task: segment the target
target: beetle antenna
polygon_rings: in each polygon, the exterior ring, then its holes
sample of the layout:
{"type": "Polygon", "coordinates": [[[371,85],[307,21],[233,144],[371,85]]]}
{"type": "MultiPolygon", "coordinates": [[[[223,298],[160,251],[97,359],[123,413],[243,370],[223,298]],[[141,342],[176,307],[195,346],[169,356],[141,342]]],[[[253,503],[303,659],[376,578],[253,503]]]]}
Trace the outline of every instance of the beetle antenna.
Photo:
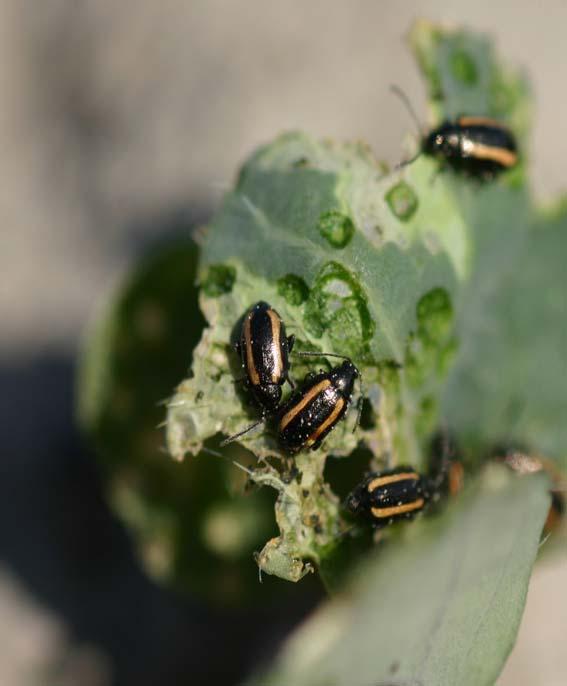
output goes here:
{"type": "MultiPolygon", "coordinates": [[[[390,89],[401,101],[410,115],[413,121],[416,126],[419,139],[423,138],[423,134],[419,120],[411,102],[406,93],[398,86],[392,83],[390,89]]],[[[412,163],[421,156],[423,150],[419,149],[417,153],[408,160],[404,160],[397,164],[394,168],[396,171],[412,163]]]]}
{"type": "Polygon", "coordinates": [[[404,105],[409,113],[412,119],[415,124],[420,138],[423,136],[419,119],[413,106],[409,98],[405,92],[398,86],[394,84],[391,84],[390,89],[401,101],[404,105]]]}
{"type": "Polygon", "coordinates": [[[357,524],[352,524],[344,530],[335,535],[332,540],[333,542],[335,541],[343,538],[352,532],[357,526],[357,524]]]}
{"type": "Polygon", "coordinates": [[[406,166],[411,164],[417,160],[422,154],[422,150],[419,150],[414,156],[406,160],[402,160],[402,161],[395,165],[394,170],[396,171],[406,166]]]}
{"type": "Polygon", "coordinates": [[[265,420],[262,418],[247,427],[243,430],[233,435],[222,441],[218,446],[223,447],[236,440],[249,432],[258,426],[265,420]]]}
{"type": "Polygon", "coordinates": [[[439,490],[447,477],[451,478],[450,474],[455,450],[446,421],[442,420],[439,432],[441,445],[441,459],[439,467],[435,476],[429,476],[429,481],[434,491],[439,490]]]}
{"type": "Polygon", "coordinates": [[[351,358],[347,356],[331,353],[312,351],[298,351],[292,354],[299,356],[308,357],[308,356],[313,357],[332,357],[345,360],[351,362],[351,358]]]}
{"type": "Polygon", "coordinates": [[[237,461],[233,460],[219,452],[203,446],[201,449],[202,452],[205,452],[230,462],[237,467],[243,471],[249,475],[247,476],[253,476],[253,471],[249,469],[237,461]]]}
{"type": "Polygon", "coordinates": [[[360,425],[365,395],[363,381],[361,372],[359,371],[360,396],[357,402],[357,414],[355,423],[352,432],[353,434],[356,430],[360,425]]]}
{"type": "Polygon", "coordinates": [[[437,475],[438,488],[447,475],[448,474],[452,453],[447,422],[442,419],[441,426],[441,445],[442,449],[441,464],[438,476],[437,475]]]}

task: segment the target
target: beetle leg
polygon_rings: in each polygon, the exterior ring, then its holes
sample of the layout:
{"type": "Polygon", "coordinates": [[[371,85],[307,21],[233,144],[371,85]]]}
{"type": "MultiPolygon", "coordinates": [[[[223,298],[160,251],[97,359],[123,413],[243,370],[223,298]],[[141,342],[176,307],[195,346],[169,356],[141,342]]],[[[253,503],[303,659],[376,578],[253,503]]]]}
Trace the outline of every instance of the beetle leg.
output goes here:
{"type": "Polygon", "coordinates": [[[247,427],[239,432],[230,436],[219,444],[221,448],[222,447],[238,439],[252,430],[264,422],[264,418],[262,418],[247,427]]]}
{"type": "Polygon", "coordinates": [[[292,380],[289,374],[289,372],[287,372],[286,375],[286,379],[288,382],[292,390],[295,390],[296,386],[295,382],[292,380]]]}

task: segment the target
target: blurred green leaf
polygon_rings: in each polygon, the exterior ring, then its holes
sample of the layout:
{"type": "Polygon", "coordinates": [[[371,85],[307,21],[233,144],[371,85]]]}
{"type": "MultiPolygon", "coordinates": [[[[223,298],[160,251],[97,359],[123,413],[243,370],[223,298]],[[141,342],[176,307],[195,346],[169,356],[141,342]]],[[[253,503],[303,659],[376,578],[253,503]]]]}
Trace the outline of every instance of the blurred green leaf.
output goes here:
{"type": "MultiPolygon", "coordinates": [[[[100,313],[87,340],[80,367],[78,390],[79,418],[82,426],[93,441],[101,460],[110,504],[132,532],[146,570],[155,578],[178,588],[199,593],[220,604],[242,604],[251,600],[263,602],[276,590],[268,584],[259,585],[252,554],[274,532],[272,495],[268,491],[245,493],[246,476],[228,461],[206,455],[180,465],[173,461],[164,449],[164,423],[167,401],[176,383],[188,372],[194,347],[202,335],[204,320],[198,308],[196,278],[198,248],[192,241],[187,240],[156,251],[141,263],[100,313]]],[[[232,457],[244,461],[247,457],[235,447],[232,457]]]]}
{"type": "Polygon", "coordinates": [[[431,520],[408,529],[403,544],[387,545],[377,551],[359,570],[341,594],[321,608],[288,640],[272,668],[248,683],[260,686],[382,686],[395,684],[399,686],[493,686],[514,643],[523,608],[532,566],[538,550],[539,538],[549,503],[546,479],[541,476],[518,478],[493,465],[461,500],[437,521],[431,520]]]}
{"type": "Polygon", "coordinates": [[[470,275],[457,306],[458,355],[443,395],[443,414],[471,460],[478,462],[496,444],[516,444],[554,458],[563,469],[567,466],[566,429],[563,420],[567,406],[562,370],[567,369],[567,301],[563,296],[567,284],[562,256],[567,253],[567,213],[561,204],[555,212],[543,213],[535,207],[523,181],[525,175],[531,105],[527,80],[495,60],[491,42],[486,36],[458,30],[443,30],[423,20],[416,23],[410,35],[410,41],[428,84],[435,121],[464,113],[491,116],[507,122],[521,142],[521,165],[504,183],[480,186],[449,177],[447,181],[466,224],[474,229],[474,247],[471,253],[470,275]]]}
{"type": "Polygon", "coordinates": [[[565,384],[567,364],[567,273],[564,262],[567,251],[567,213],[562,213],[550,220],[541,218],[521,237],[510,238],[510,230],[491,242],[491,252],[482,260],[468,290],[460,323],[462,345],[457,363],[448,384],[444,403],[449,421],[470,447],[480,453],[492,444],[506,442],[529,447],[555,459],[558,466],[567,471],[567,396],[565,384]]]}
{"type": "Polygon", "coordinates": [[[192,241],[187,241],[158,250],[139,265],[98,315],[87,337],[79,376],[78,391],[78,413],[81,424],[98,441],[103,455],[112,463],[122,455],[129,455],[134,462],[144,463],[148,457],[153,461],[156,449],[163,443],[162,433],[156,429],[165,417],[163,402],[168,398],[174,385],[190,368],[192,351],[202,335],[204,320],[198,308],[196,280],[198,249],[192,241]]]}

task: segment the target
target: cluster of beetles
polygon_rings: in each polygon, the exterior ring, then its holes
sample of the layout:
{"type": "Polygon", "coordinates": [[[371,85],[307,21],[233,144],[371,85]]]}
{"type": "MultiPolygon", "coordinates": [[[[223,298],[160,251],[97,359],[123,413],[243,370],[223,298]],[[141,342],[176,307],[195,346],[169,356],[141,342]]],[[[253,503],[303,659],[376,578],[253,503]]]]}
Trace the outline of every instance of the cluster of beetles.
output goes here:
{"type": "MultiPolygon", "coordinates": [[[[252,306],[244,317],[236,346],[245,374],[244,381],[261,413],[259,421],[224,440],[221,445],[225,445],[239,438],[269,418],[275,424],[278,441],[284,450],[292,455],[305,448],[316,449],[345,415],[352,399],[355,381],[359,379],[361,389],[354,431],[359,424],[363,398],[361,374],[349,357],[324,352],[295,352],[299,356],[340,358],[342,362],[328,371],[308,374],[300,387],[296,388],[291,378],[289,357],[294,345],[294,336],[287,336],[285,325],[278,313],[268,303],[261,301],[252,306]],[[290,398],[282,402],[282,387],[287,381],[293,390],[290,398]]],[[[455,493],[462,487],[462,464],[445,459],[435,475],[423,475],[410,466],[400,466],[380,472],[369,473],[346,498],[345,507],[354,515],[362,518],[378,529],[401,519],[410,519],[438,497],[442,484],[446,483],[448,492],[455,493]]],[[[434,156],[445,166],[481,181],[488,181],[516,164],[518,158],[515,137],[503,124],[485,117],[463,116],[451,122],[447,121],[433,131],[422,136],[419,154],[434,156]]],[[[514,452],[501,459],[518,472],[533,471],[544,468],[542,461],[514,452]]],[[[554,490],[548,522],[556,522],[563,512],[565,504],[558,491],[554,490]]],[[[411,114],[415,116],[404,94],[397,91],[407,104],[411,114]]]]}
{"type": "MultiPolygon", "coordinates": [[[[244,381],[261,413],[261,418],[250,426],[224,440],[222,446],[239,438],[267,419],[272,419],[276,427],[278,441],[284,450],[292,455],[305,448],[317,449],[328,434],[345,415],[352,399],[355,381],[361,378],[359,370],[349,358],[330,353],[314,352],[296,352],[298,356],[328,357],[339,358],[343,361],[328,371],[308,374],[300,388],[296,388],[289,374],[290,366],[289,355],[294,345],[294,336],[287,336],[284,322],[274,308],[262,301],[251,307],[245,315],[236,346],[245,374],[244,381]],[[282,403],[282,387],[287,381],[294,391],[288,399],[282,403]]],[[[425,476],[410,467],[402,466],[378,473],[369,473],[347,498],[345,505],[353,514],[366,518],[376,528],[381,528],[399,519],[412,517],[426,506],[438,492],[444,473],[434,477],[425,476]]],[[[361,391],[354,431],[359,424],[363,395],[361,391]]]]}

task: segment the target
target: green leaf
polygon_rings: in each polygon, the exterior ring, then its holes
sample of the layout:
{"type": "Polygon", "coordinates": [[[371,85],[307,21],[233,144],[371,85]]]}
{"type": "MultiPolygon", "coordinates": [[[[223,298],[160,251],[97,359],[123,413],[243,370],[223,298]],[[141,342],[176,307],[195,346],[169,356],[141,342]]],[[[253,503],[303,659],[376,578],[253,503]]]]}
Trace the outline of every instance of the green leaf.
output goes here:
{"type": "Polygon", "coordinates": [[[406,530],[404,544],[387,545],[363,565],[341,594],[321,608],[288,640],[271,670],[249,682],[260,686],[359,686],[377,685],[493,686],[515,639],[521,616],[532,566],[538,550],[539,538],[549,503],[546,479],[541,476],[518,478],[493,465],[463,498],[437,521],[431,520],[406,530]]]}
{"type": "Polygon", "coordinates": [[[80,424],[99,442],[101,452],[112,462],[121,454],[131,455],[134,461],[144,464],[149,454],[153,460],[154,450],[162,439],[157,427],[164,419],[164,409],[158,404],[169,397],[172,388],[191,363],[191,353],[202,333],[204,321],[197,304],[197,288],[195,284],[198,255],[197,247],[192,241],[187,240],[155,252],[138,266],[98,313],[87,338],[80,367],[78,389],[78,412],[80,424]],[[144,442],[139,436],[146,430],[154,433],[144,442]]]}
{"type": "MultiPolygon", "coordinates": [[[[527,136],[531,119],[531,102],[529,85],[524,73],[511,68],[497,58],[491,38],[487,35],[457,28],[445,29],[426,20],[415,21],[409,36],[409,41],[425,81],[429,96],[429,105],[433,116],[432,125],[436,126],[444,119],[452,120],[463,114],[490,117],[507,123],[522,142],[527,136]]],[[[526,146],[522,146],[522,156],[525,161],[526,146]]]]}
{"type": "MultiPolygon", "coordinates": [[[[157,250],[143,261],[99,314],[83,353],[78,385],[79,417],[82,426],[94,443],[102,465],[108,499],[113,509],[129,528],[146,571],[160,582],[207,596],[214,603],[235,605],[252,601],[263,602],[277,590],[269,584],[260,585],[252,560],[253,553],[267,537],[276,533],[273,518],[273,498],[268,491],[245,493],[246,476],[227,459],[202,457],[183,464],[174,463],[163,449],[165,406],[172,389],[189,368],[192,352],[202,333],[204,321],[198,308],[196,278],[198,251],[193,241],[188,240],[157,250]]],[[[247,457],[235,448],[228,457],[244,462],[247,457]]]]}
{"type": "MultiPolygon", "coordinates": [[[[209,324],[194,354],[193,376],[182,383],[171,403],[168,420],[168,443],[171,453],[179,459],[188,452],[198,452],[203,442],[219,432],[229,435],[251,423],[258,414],[234,380],[242,374],[231,341],[239,321],[248,308],[260,299],[271,302],[297,337],[297,349],[319,350],[351,356],[361,369],[375,415],[371,427],[352,436],[352,418],[341,424],[317,454],[298,458],[304,479],[301,516],[292,519],[298,524],[319,509],[318,527],[324,533],[309,537],[311,545],[297,543],[305,537],[298,528],[288,529],[282,544],[293,559],[305,557],[318,562],[322,551],[336,536],[340,525],[336,499],[324,488],[322,474],[327,454],[348,455],[362,438],[384,462],[394,451],[400,461],[424,464],[424,444],[436,425],[436,408],[455,348],[453,332],[453,304],[466,273],[470,236],[443,184],[430,188],[431,161],[422,160],[396,176],[384,175],[366,149],[315,142],[301,134],[289,134],[256,153],[242,170],[236,190],[229,194],[208,233],[203,250],[201,281],[206,284],[216,283],[219,272],[235,276],[226,292],[204,288],[199,302],[209,324]]],[[[281,454],[274,436],[267,430],[245,436],[241,442],[261,457],[281,454]]],[[[315,366],[295,357],[292,370],[296,379],[315,366]]]]}
{"type": "Polygon", "coordinates": [[[443,413],[470,455],[481,456],[497,443],[515,443],[555,458],[565,470],[565,448],[567,435],[564,421],[567,399],[559,370],[567,368],[567,304],[564,297],[566,276],[562,257],[567,251],[567,214],[561,206],[554,212],[543,213],[534,207],[525,187],[520,182],[525,172],[527,139],[530,117],[529,89],[526,79],[494,61],[492,45],[485,36],[459,31],[444,31],[426,22],[417,22],[411,34],[411,43],[428,82],[435,119],[454,117],[462,112],[492,116],[508,122],[520,141],[523,164],[509,179],[506,188],[501,184],[480,187],[449,180],[466,224],[475,229],[470,277],[458,306],[458,328],[459,352],[443,398],[443,413]],[[465,74],[476,73],[475,78],[462,78],[465,74]]]}
{"type": "Polygon", "coordinates": [[[466,315],[461,322],[462,338],[465,342],[446,391],[445,405],[451,423],[472,447],[480,448],[503,440],[537,449],[546,456],[555,458],[558,466],[567,469],[567,424],[567,397],[564,372],[567,368],[567,274],[564,257],[567,253],[567,212],[550,220],[539,219],[521,239],[492,241],[492,253],[479,265],[476,279],[472,282],[466,301],[466,315]]]}
{"type": "MultiPolygon", "coordinates": [[[[257,300],[266,300],[276,308],[297,340],[296,349],[349,355],[362,371],[370,406],[370,420],[352,436],[352,419],[342,422],[317,453],[295,459],[302,481],[281,481],[282,467],[267,466],[252,479],[277,488],[276,517],[281,535],[257,557],[263,571],[298,580],[307,568],[297,561],[321,563],[331,555],[344,526],[337,498],[323,480],[327,455],[349,456],[359,442],[372,450],[372,468],[404,462],[425,470],[431,437],[448,416],[453,417],[466,406],[467,391],[454,382],[447,391],[447,380],[456,357],[459,369],[466,369],[476,333],[474,295],[487,291],[489,283],[499,288],[501,267],[494,259],[504,245],[513,259],[519,252],[535,216],[525,184],[524,162],[498,182],[483,186],[451,174],[438,175],[439,163],[425,157],[389,174],[365,146],[315,141],[300,133],[289,133],[259,150],[243,165],[234,191],[227,195],[205,238],[200,273],[202,287],[200,304],[209,325],[194,355],[193,375],[179,386],[168,413],[168,448],[177,459],[200,450],[204,442],[219,433],[233,435],[259,418],[245,391],[234,380],[243,374],[232,346],[242,316],[257,300]],[[281,554],[288,559],[288,570],[281,563],[281,554]]],[[[409,38],[426,76],[437,121],[465,112],[498,117],[512,125],[521,142],[525,141],[529,119],[528,88],[522,76],[498,64],[486,37],[459,31],[445,31],[421,21],[409,38]]],[[[259,458],[286,458],[279,448],[271,422],[240,439],[259,458]]],[[[472,437],[472,426],[454,419],[467,461],[473,465],[490,447],[482,430],[472,437]]],[[[300,358],[292,359],[292,373],[296,379],[315,367],[300,358]]],[[[498,437],[501,441],[510,434],[508,425],[498,437]]],[[[484,402],[479,393],[477,408],[484,402]]]]}
{"type": "Polygon", "coordinates": [[[452,178],[448,181],[466,224],[475,230],[470,273],[457,306],[458,354],[443,396],[443,413],[471,462],[478,462],[496,444],[515,444],[555,459],[558,467],[566,468],[566,431],[563,419],[567,406],[562,370],[567,368],[567,303],[564,298],[566,274],[562,257],[567,251],[567,214],[563,205],[545,213],[535,207],[522,180],[525,176],[530,110],[529,87],[524,77],[496,62],[488,37],[458,30],[446,31],[426,22],[417,22],[409,38],[428,83],[435,120],[450,118],[462,113],[492,116],[508,123],[521,143],[521,163],[517,171],[506,177],[507,182],[480,187],[452,178]]]}
{"type": "MultiPolygon", "coordinates": [[[[164,582],[206,593],[214,602],[235,603],[253,596],[263,602],[267,584],[258,585],[251,560],[253,551],[261,571],[295,583],[317,569],[335,599],[291,639],[274,669],[258,683],[320,686],[408,684],[493,684],[515,638],[549,500],[544,476],[515,479],[501,468],[480,469],[497,444],[515,443],[555,459],[554,468],[565,466],[565,376],[567,349],[564,254],[567,218],[566,203],[545,212],[535,207],[526,182],[530,102],[525,77],[499,64],[487,37],[418,21],[409,37],[430,93],[431,126],[464,113],[496,117],[510,125],[520,142],[521,164],[494,182],[483,185],[440,169],[438,162],[422,156],[410,165],[390,171],[364,145],[318,142],[299,132],[284,135],[251,155],[204,236],[200,261],[193,245],[174,250],[144,265],[104,314],[87,350],[82,376],[81,417],[103,456],[111,502],[133,531],[148,566],[164,582]],[[260,417],[240,379],[242,367],[233,346],[243,314],[260,299],[274,305],[297,340],[296,349],[349,355],[362,371],[366,398],[362,424],[353,435],[352,411],[318,450],[291,457],[280,450],[271,420],[227,449],[224,460],[213,454],[220,436],[236,433],[260,417]],[[473,482],[465,496],[449,507],[440,499],[420,522],[382,531],[374,552],[370,530],[354,527],[340,507],[341,499],[366,469],[408,463],[425,472],[439,455],[430,452],[431,438],[446,425],[455,436],[473,482]],[[160,455],[162,400],[167,398],[167,446],[177,463],[160,455]],[[245,471],[255,486],[269,486],[243,498],[245,471]],[[244,463],[239,471],[228,460],[244,463]]],[[[292,356],[294,380],[330,361],[292,356]]]]}

